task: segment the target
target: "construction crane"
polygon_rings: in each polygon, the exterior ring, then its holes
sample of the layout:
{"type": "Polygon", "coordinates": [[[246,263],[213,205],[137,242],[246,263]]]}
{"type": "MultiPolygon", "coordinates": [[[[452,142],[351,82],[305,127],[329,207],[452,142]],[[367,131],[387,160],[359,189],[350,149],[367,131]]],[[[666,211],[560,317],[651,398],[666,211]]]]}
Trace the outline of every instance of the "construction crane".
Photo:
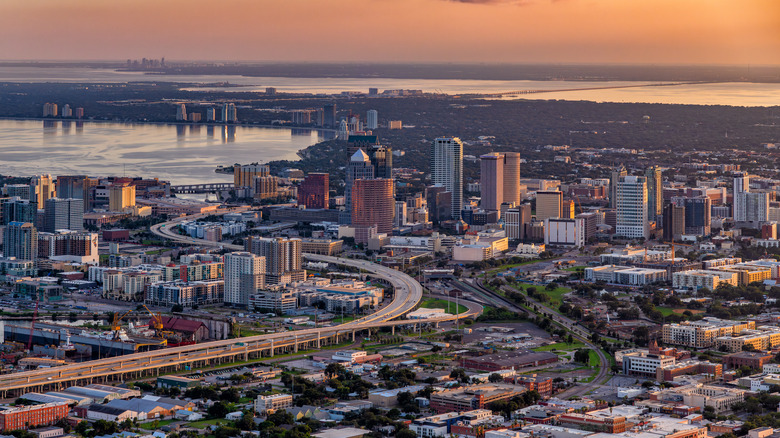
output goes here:
{"type": "Polygon", "coordinates": [[[161,332],[163,328],[162,317],[160,313],[153,313],[146,305],[142,304],[145,310],[149,313],[151,317],[150,324],[157,332],[161,332]]]}
{"type": "Polygon", "coordinates": [[[117,332],[121,330],[120,322],[129,314],[134,310],[130,310],[119,316],[118,312],[114,313],[112,322],[111,327],[112,332],[117,332]]]}
{"type": "Polygon", "coordinates": [[[36,303],[34,313],[31,322],[31,326],[28,340],[27,349],[28,351],[32,351],[32,344],[34,332],[35,323],[38,315],[39,303],[39,297],[36,298],[36,303]]]}

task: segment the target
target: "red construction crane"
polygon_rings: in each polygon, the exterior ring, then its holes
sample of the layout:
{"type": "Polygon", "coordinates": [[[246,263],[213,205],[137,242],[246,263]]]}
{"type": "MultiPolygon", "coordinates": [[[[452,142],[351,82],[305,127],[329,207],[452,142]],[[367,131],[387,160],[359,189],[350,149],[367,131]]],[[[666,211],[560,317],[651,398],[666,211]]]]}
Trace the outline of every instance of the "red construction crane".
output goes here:
{"type": "Polygon", "coordinates": [[[36,299],[36,304],[31,324],[30,332],[27,347],[28,351],[32,351],[32,345],[35,323],[38,314],[39,302],[39,298],[36,299]]]}

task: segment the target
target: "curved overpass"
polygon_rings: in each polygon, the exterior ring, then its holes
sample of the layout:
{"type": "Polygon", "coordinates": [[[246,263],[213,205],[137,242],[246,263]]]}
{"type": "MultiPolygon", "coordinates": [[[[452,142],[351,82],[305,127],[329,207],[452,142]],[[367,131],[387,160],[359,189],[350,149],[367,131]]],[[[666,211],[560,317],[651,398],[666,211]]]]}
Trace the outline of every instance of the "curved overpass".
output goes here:
{"type": "MultiPolygon", "coordinates": [[[[435,324],[475,316],[479,311],[470,311],[456,316],[452,315],[431,319],[390,321],[414,309],[422,298],[423,288],[416,280],[402,272],[363,260],[354,260],[321,255],[305,254],[305,259],[350,266],[366,271],[389,282],[394,288],[394,297],[391,303],[372,314],[345,324],[324,328],[318,328],[267,334],[228,340],[214,341],[96,360],[47,369],[0,375],[0,395],[4,397],[10,392],[18,394],[35,390],[55,390],[72,385],[92,382],[96,379],[102,381],[121,380],[159,374],[159,372],[180,370],[184,366],[196,367],[273,355],[278,351],[296,351],[300,348],[321,348],[323,344],[337,343],[350,337],[354,339],[356,331],[386,327],[394,328],[402,325],[435,324]]],[[[200,214],[180,218],[150,227],[156,235],[185,244],[221,247],[243,251],[243,246],[218,243],[180,235],[170,230],[178,223],[207,216],[209,214],[200,214]]],[[[221,213],[247,210],[243,207],[236,209],[229,209],[221,213]]]]}

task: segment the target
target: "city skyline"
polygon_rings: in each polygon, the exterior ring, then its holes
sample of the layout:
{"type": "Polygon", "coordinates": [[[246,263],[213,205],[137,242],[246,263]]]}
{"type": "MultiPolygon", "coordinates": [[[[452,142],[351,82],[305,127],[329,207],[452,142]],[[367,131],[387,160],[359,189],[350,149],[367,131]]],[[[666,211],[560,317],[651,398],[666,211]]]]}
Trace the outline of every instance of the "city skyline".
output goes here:
{"type": "Polygon", "coordinates": [[[754,0],[739,2],[694,0],[685,2],[662,0],[651,2],[627,2],[615,0],[567,1],[498,1],[401,0],[397,2],[344,0],[322,3],[235,0],[216,10],[203,0],[169,1],[162,5],[148,1],[103,3],[93,0],[33,3],[10,0],[0,5],[0,51],[5,59],[50,59],[85,60],[165,57],[172,60],[388,62],[593,63],[722,64],[777,65],[780,48],[780,4],[770,0],[754,0]],[[47,42],[61,38],[63,29],[68,29],[69,45],[52,45],[47,42]],[[336,50],[339,41],[350,41],[350,50],[336,50]],[[332,19],[339,17],[339,25],[334,27],[332,19]],[[452,23],[462,23],[452,32],[452,23]],[[369,33],[372,38],[354,38],[369,33]]]}

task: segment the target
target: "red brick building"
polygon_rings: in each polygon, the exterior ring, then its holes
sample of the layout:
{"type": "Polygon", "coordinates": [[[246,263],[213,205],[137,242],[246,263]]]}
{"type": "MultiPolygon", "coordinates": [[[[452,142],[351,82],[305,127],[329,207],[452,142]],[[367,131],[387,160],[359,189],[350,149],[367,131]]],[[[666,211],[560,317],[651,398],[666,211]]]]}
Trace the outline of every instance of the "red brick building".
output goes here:
{"type": "Polygon", "coordinates": [[[544,398],[552,396],[553,382],[551,378],[546,378],[539,377],[535,374],[528,376],[517,376],[515,379],[515,384],[523,385],[530,391],[536,390],[544,398]]]}
{"type": "Polygon", "coordinates": [[[467,357],[464,360],[464,367],[468,369],[490,372],[514,368],[515,369],[554,363],[558,361],[558,355],[547,352],[519,351],[513,351],[511,352],[505,352],[489,354],[481,356],[467,357]]]}
{"type": "Polygon", "coordinates": [[[602,432],[615,434],[616,433],[622,433],[626,431],[626,418],[621,416],[617,417],[601,417],[585,414],[569,413],[571,414],[564,414],[558,417],[558,424],[565,426],[588,426],[602,432]]]}
{"type": "Polygon", "coordinates": [[[66,417],[70,409],[67,403],[48,403],[48,404],[24,406],[17,406],[0,408],[0,431],[5,432],[22,429],[26,430],[35,427],[53,424],[66,417]]]}
{"type": "Polygon", "coordinates": [[[679,376],[690,374],[710,374],[717,378],[723,375],[723,365],[706,361],[689,360],[662,367],[658,367],[656,371],[656,378],[659,382],[670,381],[679,376]]]}
{"type": "Polygon", "coordinates": [[[769,363],[773,358],[772,354],[761,352],[750,352],[745,351],[741,352],[730,354],[723,357],[723,365],[729,369],[736,369],[743,366],[747,366],[754,369],[761,370],[764,364],[769,363]]]}

